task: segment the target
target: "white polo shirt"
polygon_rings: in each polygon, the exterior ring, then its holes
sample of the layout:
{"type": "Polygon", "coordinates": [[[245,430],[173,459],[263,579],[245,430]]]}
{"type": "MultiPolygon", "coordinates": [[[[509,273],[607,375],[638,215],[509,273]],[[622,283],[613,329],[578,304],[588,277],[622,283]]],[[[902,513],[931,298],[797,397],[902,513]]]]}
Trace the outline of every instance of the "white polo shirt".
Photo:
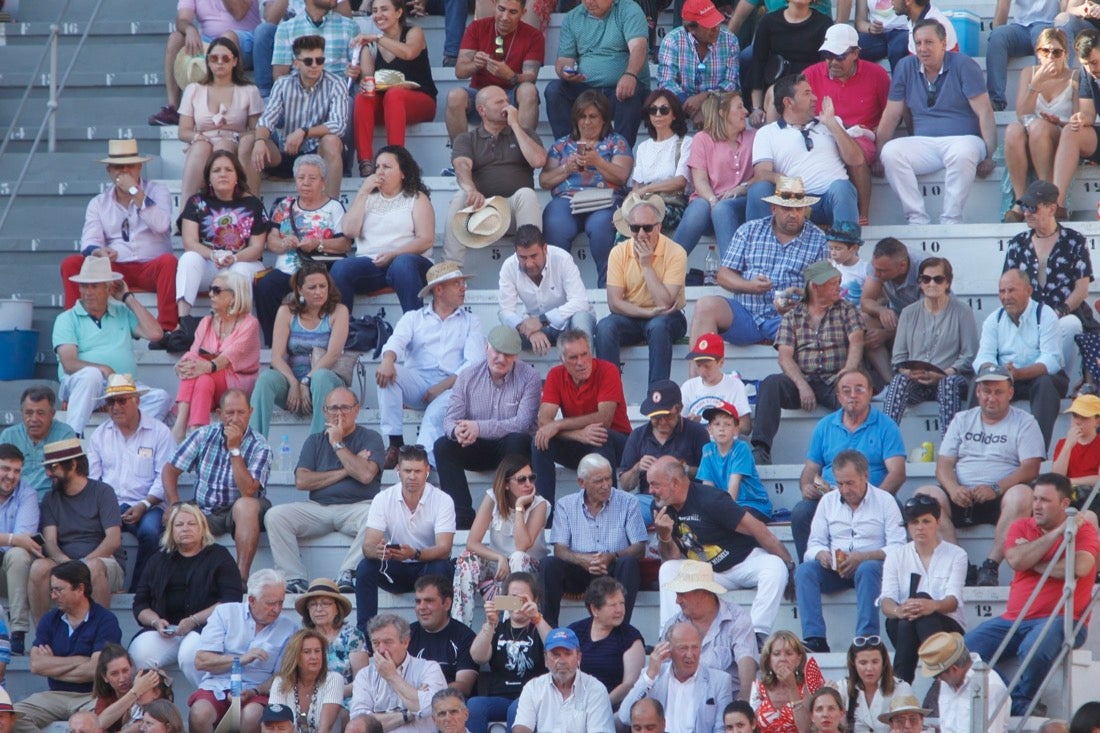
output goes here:
{"type": "Polygon", "coordinates": [[[534,679],[523,688],[519,700],[514,726],[523,726],[539,733],[614,733],[615,729],[608,691],[600,681],[578,669],[571,694],[566,700],[552,683],[552,676],[548,673],[534,679]]]}
{"type": "Polygon", "coordinates": [[[367,528],[381,531],[387,543],[402,544],[418,549],[424,549],[436,545],[436,534],[456,532],[456,519],[453,501],[448,495],[428,482],[414,511],[410,511],[402,496],[401,483],[380,491],[371,504],[367,518],[367,528]]]}

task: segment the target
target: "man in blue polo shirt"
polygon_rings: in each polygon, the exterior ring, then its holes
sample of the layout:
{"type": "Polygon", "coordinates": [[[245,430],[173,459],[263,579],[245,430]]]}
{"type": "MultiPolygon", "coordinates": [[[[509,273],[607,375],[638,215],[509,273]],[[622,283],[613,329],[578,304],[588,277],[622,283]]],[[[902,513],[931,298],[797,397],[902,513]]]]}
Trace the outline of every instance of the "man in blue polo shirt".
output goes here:
{"type": "Polygon", "coordinates": [[[819,501],[834,485],[832,461],[841,451],[852,449],[861,452],[869,462],[870,480],[873,485],[895,495],[906,479],[906,451],[898,425],[878,409],[870,406],[873,391],[871,377],[863,370],[848,370],[840,373],[835,390],[840,409],[820,420],[814,429],[800,480],[802,499],[793,509],[791,528],[799,561],[804,557],[813,520],[819,501]]]}
{"type": "Polygon", "coordinates": [[[91,599],[91,574],[84,562],[72,560],[54,566],[50,576],[50,594],[58,606],[45,614],[38,624],[34,644],[30,653],[30,669],[33,674],[46,677],[49,690],[31,695],[15,705],[16,716],[15,733],[36,733],[54,722],[67,720],[72,714],[93,703],[92,689],[99,653],[106,643],[121,643],[121,629],[115,615],[91,599]]]}

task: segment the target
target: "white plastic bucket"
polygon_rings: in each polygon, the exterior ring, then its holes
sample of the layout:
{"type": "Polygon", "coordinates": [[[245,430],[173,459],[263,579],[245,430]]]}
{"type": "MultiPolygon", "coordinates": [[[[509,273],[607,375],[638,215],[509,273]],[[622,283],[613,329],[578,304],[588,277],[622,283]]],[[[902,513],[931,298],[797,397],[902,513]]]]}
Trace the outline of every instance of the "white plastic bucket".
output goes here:
{"type": "Polygon", "coordinates": [[[31,330],[33,305],[32,300],[17,299],[0,300],[0,331],[19,330],[31,330]]]}

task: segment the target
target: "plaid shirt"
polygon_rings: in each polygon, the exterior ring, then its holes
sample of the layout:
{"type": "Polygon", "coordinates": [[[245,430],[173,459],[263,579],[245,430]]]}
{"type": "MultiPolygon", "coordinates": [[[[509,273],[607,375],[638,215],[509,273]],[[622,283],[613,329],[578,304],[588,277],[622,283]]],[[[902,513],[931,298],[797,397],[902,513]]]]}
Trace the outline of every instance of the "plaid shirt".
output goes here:
{"type": "MultiPolygon", "coordinates": [[[[325,124],[331,134],[342,137],[346,129],[348,121],[348,96],[345,82],[327,70],[312,88],[306,90],[296,69],[289,74],[276,80],[264,111],[257,126],[265,127],[275,136],[281,149],[285,135],[300,128],[308,128],[318,124],[325,124]]],[[[307,137],[299,150],[300,154],[316,152],[321,140],[316,137],[307,137]]]]}
{"type": "MultiPolygon", "coordinates": [[[[185,472],[194,472],[196,485],[195,501],[204,512],[228,508],[241,495],[233,479],[230,453],[225,445],[224,431],[219,423],[192,432],[177,449],[170,462],[179,470],[185,472]]],[[[271,462],[271,449],[263,436],[248,428],[245,432],[241,445],[242,456],[248,467],[249,474],[260,482],[259,497],[264,495],[271,462]]]]}
{"type": "Polygon", "coordinates": [[[631,545],[645,540],[647,536],[637,497],[618,489],[613,489],[609,500],[594,517],[590,514],[584,502],[584,491],[576,492],[558,500],[554,514],[555,519],[550,541],[554,544],[562,544],[575,552],[583,553],[602,552],[618,552],[626,549],[631,545]]]}
{"type": "Polygon", "coordinates": [[[802,302],[783,316],[775,340],[775,346],[789,346],[794,349],[796,362],[804,375],[808,376],[814,374],[825,377],[827,382],[843,368],[848,356],[850,334],[865,328],[859,310],[849,301],[841,299],[827,309],[819,324],[815,327],[810,321],[808,304],[802,302]]]}
{"type": "MultiPolygon", "coordinates": [[[[292,47],[294,42],[298,37],[306,35],[321,35],[325,41],[326,70],[341,78],[350,60],[349,56],[351,40],[359,34],[359,27],[355,21],[339,14],[333,10],[325,14],[319,26],[305,12],[279,23],[274,41],[272,64],[290,66],[294,58],[292,47]]],[[[355,63],[359,64],[357,52],[355,63]]]]}
{"type": "Polygon", "coordinates": [[[773,230],[773,216],[750,221],[738,228],[724,254],[722,265],[739,273],[747,281],[761,274],[771,279],[773,289],[761,294],[749,293],[734,293],[733,298],[751,313],[758,327],[765,319],[779,317],[773,303],[776,292],[791,287],[800,287],[804,285],[803,271],[808,264],[829,258],[825,234],[807,219],[799,236],[785,244],[780,243],[773,230]]]}
{"type": "Polygon", "coordinates": [[[657,88],[669,90],[683,100],[687,97],[702,91],[738,91],[740,87],[738,58],[739,46],[737,38],[723,26],[720,30],[716,43],[712,45],[705,59],[699,59],[694,37],[683,27],[676,28],[667,34],[660,44],[657,88]]]}

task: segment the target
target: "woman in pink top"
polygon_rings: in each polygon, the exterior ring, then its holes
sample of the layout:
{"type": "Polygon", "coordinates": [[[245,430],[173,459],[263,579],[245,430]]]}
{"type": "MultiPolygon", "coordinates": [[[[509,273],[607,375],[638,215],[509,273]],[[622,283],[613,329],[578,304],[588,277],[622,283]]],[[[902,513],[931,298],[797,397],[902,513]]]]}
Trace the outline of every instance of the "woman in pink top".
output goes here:
{"type": "Polygon", "coordinates": [[[694,192],[672,239],[690,252],[704,233],[714,232],[720,252],[727,246],[737,228],[744,223],[748,188],[753,182],[752,150],[755,130],[746,127],[748,114],[739,93],[712,93],[703,103],[704,130],[694,136],[688,161],[694,187],[694,192]]]}
{"type": "Polygon", "coordinates": [[[172,432],[178,443],[182,441],[188,428],[196,428],[209,424],[211,411],[226,390],[237,388],[250,394],[258,378],[260,359],[259,321],[250,314],[252,307],[251,284],[243,275],[229,271],[221,271],[214,278],[208,290],[212,314],[204,317],[197,327],[193,345],[175,367],[181,381],[177,396],[177,417],[172,432]]]}

